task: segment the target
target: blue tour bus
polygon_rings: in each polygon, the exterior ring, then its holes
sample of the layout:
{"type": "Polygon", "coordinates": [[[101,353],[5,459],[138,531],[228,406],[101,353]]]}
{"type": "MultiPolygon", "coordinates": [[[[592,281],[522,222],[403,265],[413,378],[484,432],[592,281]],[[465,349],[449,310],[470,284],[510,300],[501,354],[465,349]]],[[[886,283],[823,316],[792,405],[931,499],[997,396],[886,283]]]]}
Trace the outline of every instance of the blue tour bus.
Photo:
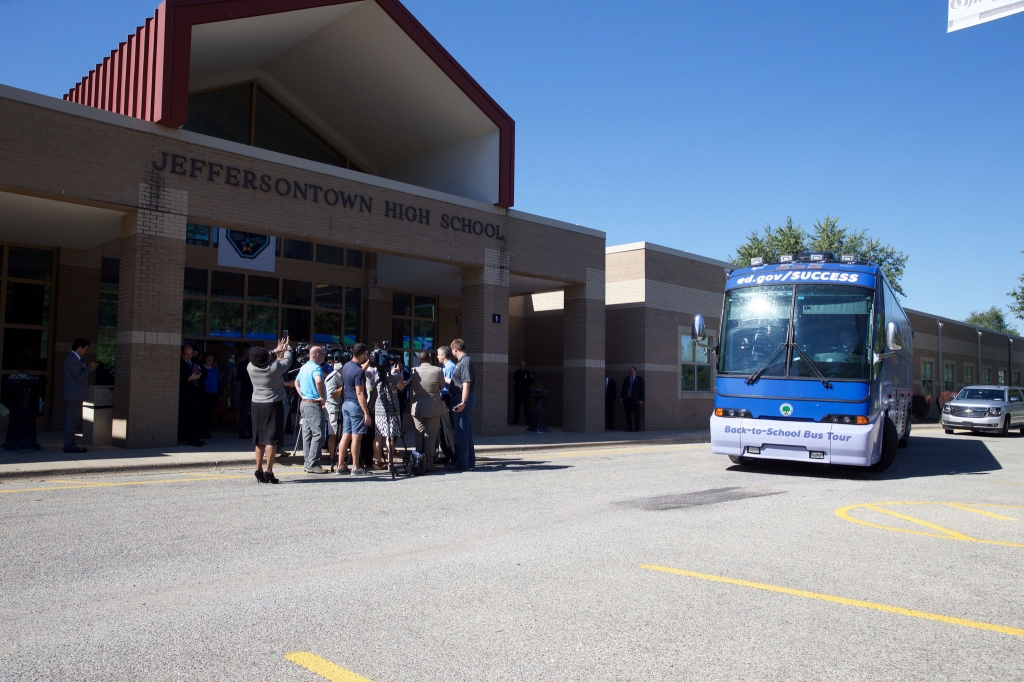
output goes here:
{"type": "MultiPolygon", "coordinates": [[[[736,464],[757,458],[867,467],[870,471],[883,471],[893,462],[897,448],[908,445],[912,383],[913,332],[905,314],[879,266],[850,256],[835,257],[832,253],[802,253],[796,256],[783,256],[780,264],[765,265],[755,258],[750,267],[728,273],[717,353],[714,413],[710,420],[712,452],[729,456],[736,464]]],[[[691,335],[696,342],[708,348],[703,319],[697,315],[691,335]]]]}

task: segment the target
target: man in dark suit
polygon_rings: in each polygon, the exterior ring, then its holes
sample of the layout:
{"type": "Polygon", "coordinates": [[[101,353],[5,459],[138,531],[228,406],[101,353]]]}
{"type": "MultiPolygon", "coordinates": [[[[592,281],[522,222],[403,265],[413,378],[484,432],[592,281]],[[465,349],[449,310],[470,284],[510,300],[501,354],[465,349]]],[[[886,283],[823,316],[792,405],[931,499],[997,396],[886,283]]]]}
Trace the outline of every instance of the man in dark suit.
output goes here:
{"type": "Polygon", "coordinates": [[[198,406],[203,390],[200,383],[203,378],[202,368],[193,359],[193,350],[190,345],[186,344],[181,347],[181,358],[179,372],[179,384],[178,439],[187,441],[189,445],[197,447],[205,444],[199,439],[198,406]]]}
{"type": "Polygon", "coordinates": [[[621,397],[625,410],[626,430],[639,432],[641,423],[645,396],[644,379],[637,375],[636,366],[631,366],[629,376],[624,379],[621,391],[621,397]]]}
{"type": "Polygon", "coordinates": [[[531,386],[534,380],[532,373],[527,370],[525,360],[520,362],[519,369],[514,372],[513,379],[514,407],[514,412],[512,424],[516,425],[519,424],[519,417],[520,411],[522,408],[524,418],[528,424],[530,419],[529,398],[531,386]]]}
{"type": "Polygon", "coordinates": [[[605,371],[605,403],[606,431],[610,431],[614,429],[614,406],[617,395],[615,382],[610,377],[608,371],[605,371]]]}
{"type": "Polygon", "coordinates": [[[64,424],[64,453],[85,453],[87,449],[76,445],[75,438],[78,427],[82,419],[82,410],[83,402],[88,399],[88,376],[99,364],[95,362],[90,362],[86,364],[83,358],[88,353],[90,345],[85,338],[76,338],[72,343],[72,348],[65,360],[63,373],[64,377],[63,390],[63,398],[66,402],[66,408],[64,424]]]}

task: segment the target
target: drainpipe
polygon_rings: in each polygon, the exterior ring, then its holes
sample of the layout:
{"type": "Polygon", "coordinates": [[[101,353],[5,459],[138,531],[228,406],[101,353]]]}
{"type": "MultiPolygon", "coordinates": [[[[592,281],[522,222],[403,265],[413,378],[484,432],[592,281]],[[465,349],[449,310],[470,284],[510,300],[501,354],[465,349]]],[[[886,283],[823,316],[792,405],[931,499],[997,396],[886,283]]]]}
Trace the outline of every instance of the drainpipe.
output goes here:
{"type": "Polygon", "coordinates": [[[1013,375],[1012,346],[1014,339],[1008,336],[1008,373],[1006,385],[1011,386],[1013,385],[1013,375]]]}
{"type": "Polygon", "coordinates": [[[977,337],[977,367],[975,377],[976,383],[980,383],[982,375],[981,362],[981,344],[982,332],[980,329],[976,329],[977,337]]]}

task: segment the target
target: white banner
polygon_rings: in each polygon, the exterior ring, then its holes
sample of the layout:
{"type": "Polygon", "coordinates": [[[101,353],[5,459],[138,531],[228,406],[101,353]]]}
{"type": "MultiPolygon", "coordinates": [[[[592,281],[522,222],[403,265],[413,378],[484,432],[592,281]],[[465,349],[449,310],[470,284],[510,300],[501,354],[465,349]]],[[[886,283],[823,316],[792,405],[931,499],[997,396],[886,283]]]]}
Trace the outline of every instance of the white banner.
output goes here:
{"type": "Polygon", "coordinates": [[[221,229],[218,247],[218,265],[230,267],[269,272],[275,272],[275,238],[267,235],[221,229]]]}
{"type": "Polygon", "coordinates": [[[949,4],[947,33],[995,20],[1015,13],[1024,12],[1024,0],[948,0],[949,4]]]}

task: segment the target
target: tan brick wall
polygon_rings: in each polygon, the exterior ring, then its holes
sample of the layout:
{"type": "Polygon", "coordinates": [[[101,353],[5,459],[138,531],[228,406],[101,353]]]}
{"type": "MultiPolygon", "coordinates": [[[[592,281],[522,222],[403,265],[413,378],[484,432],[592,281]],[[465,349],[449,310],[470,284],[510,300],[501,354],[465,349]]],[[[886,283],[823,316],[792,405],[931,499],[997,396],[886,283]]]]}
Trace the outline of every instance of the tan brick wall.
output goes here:
{"type": "Polygon", "coordinates": [[[117,366],[115,385],[115,443],[130,447],[152,447],[175,445],[177,432],[178,371],[185,255],[184,238],[188,208],[186,194],[163,188],[157,176],[150,182],[139,187],[139,211],[125,218],[122,229],[118,303],[117,366]]]}
{"type": "Polygon", "coordinates": [[[473,360],[478,385],[474,388],[476,403],[473,420],[474,433],[485,436],[503,435],[507,434],[508,375],[507,370],[509,333],[508,310],[509,306],[508,285],[509,279],[507,254],[497,251],[488,254],[485,267],[463,267],[462,278],[462,337],[473,360]],[[491,317],[496,314],[501,316],[501,323],[494,323],[491,317]]]}

